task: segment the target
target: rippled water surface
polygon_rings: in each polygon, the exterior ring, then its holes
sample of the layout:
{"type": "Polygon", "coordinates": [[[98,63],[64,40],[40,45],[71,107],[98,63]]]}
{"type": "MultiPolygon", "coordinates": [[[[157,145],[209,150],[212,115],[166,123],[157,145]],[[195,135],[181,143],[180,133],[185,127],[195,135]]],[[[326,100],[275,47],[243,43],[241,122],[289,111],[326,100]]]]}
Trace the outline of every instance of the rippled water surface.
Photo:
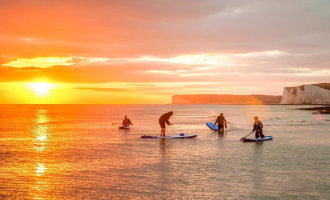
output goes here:
{"type": "Polygon", "coordinates": [[[314,114],[310,111],[293,110],[300,106],[207,106],[141,105],[137,106],[89,105],[0,105],[0,199],[330,199],[330,116],[314,114]],[[161,114],[171,110],[175,112],[170,121],[176,124],[167,128],[167,135],[176,135],[182,132],[186,134],[199,134],[195,139],[178,140],[140,139],[141,135],[158,135],[160,131],[158,119],[161,114]],[[262,143],[241,143],[240,138],[251,132],[254,115],[258,115],[265,126],[264,131],[265,135],[272,135],[275,140],[262,143]],[[220,112],[224,113],[227,120],[232,122],[227,132],[222,136],[206,128],[205,122],[213,122],[220,112]],[[128,115],[134,125],[131,130],[118,130],[124,115],[128,115]]]}

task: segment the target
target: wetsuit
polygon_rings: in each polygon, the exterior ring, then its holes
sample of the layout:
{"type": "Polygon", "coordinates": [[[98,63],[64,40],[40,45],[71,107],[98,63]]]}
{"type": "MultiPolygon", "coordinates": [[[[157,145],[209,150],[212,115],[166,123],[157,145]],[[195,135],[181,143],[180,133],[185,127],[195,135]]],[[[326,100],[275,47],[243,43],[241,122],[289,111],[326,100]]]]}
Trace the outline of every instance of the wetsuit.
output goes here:
{"type": "Polygon", "coordinates": [[[159,118],[159,123],[161,128],[165,128],[165,123],[169,125],[171,125],[170,121],[169,123],[169,118],[173,115],[171,114],[173,113],[169,112],[164,114],[159,118]]]}
{"type": "Polygon", "coordinates": [[[224,124],[226,127],[226,120],[223,115],[221,115],[217,117],[215,124],[219,123],[218,124],[218,131],[221,132],[219,131],[224,130],[224,124]]]}
{"type": "Polygon", "coordinates": [[[263,129],[262,131],[263,125],[261,122],[262,121],[257,121],[259,122],[255,122],[253,127],[253,131],[255,131],[255,137],[257,138],[261,137],[262,138],[266,137],[263,135],[263,129]]]}
{"type": "Polygon", "coordinates": [[[123,125],[124,126],[128,126],[133,124],[131,123],[130,119],[126,118],[128,119],[124,119],[122,123],[123,125]]]}

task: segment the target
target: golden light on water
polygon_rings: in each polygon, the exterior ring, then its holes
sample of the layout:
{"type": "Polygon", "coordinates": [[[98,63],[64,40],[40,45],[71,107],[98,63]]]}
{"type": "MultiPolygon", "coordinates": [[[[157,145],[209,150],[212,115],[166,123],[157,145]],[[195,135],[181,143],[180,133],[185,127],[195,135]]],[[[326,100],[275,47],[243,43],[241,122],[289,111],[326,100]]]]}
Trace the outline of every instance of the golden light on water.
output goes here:
{"type": "Polygon", "coordinates": [[[35,113],[34,125],[33,132],[33,137],[34,137],[32,145],[35,153],[34,155],[36,159],[33,166],[34,167],[31,176],[33,176],[35,180],[34,184],[31,184],[31,199],[49,199],[48,194],[49,188],[49,184],[47,176],[51,168],[45,161],[47,157],[47,153],[49,150],[49,142],[50,132],[51,128],[48,123],[50,121],[48,113],[48,110],[44,109],[38,109],[35,113]]]}
{"type": "Polygon", "coordinates": [[[43,133],[40,134],[42,135],[37,136],[36,139],[41,142],[43,142],[47,140],[47,135],[43,133]]]}
{"type": "Polygon", "coordinates": [[[40,176],[44,175],[47,169],[48,168],[44,165],[46,164],[41,163],[37,163],[37,165],[35,169],[35,172],[36,176],[40,176]]]}
{"type": "Polygon", "coordinates": [[[39,123],[44,123],[49,121],[48,117],[47,116],[47,111],[45,110],[38,110],[36,118],[36,122],[39,123]]]}
{"type": "Polygon", "coordinates": [[[49,120],[48,116],[47,118],[47,114],[46,110],[38,110],[36,114],[36,126],[34,130],[34,149],[38,152],[43,152],[46,148],[46,144],[48,140],[49,128],[50,127],[46,124],[49,120]]]}

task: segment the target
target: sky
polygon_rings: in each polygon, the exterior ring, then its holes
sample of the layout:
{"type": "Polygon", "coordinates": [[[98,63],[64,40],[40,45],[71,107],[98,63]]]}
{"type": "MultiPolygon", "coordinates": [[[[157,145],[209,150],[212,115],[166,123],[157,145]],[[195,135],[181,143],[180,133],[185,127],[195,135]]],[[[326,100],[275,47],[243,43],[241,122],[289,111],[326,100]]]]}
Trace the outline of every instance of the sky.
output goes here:
{"type": "Polygon", "coordinates": [[[138,104],[163,104],[171,103],[171,96],[181,94],[253,94],[282,95],[284,87],[326,82],[330,82],[330,0],[178,0],[174,1],[164,0],[116,0],[0,0],[0,103],[6,104],[17,103],[138,104]]]}

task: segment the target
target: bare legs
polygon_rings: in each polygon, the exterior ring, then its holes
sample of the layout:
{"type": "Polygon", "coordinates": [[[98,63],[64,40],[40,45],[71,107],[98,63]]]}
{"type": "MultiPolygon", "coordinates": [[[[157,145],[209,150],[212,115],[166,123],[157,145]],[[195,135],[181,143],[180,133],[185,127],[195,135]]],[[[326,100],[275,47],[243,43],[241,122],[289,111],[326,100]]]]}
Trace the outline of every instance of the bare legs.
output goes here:
{"type": "Polygon", "coordinates": [[[161,136],[165,137],[166,135],[165,136],[165,131],[166,129],[165,128],[161,128],[161,132],[160,136],[161,136]]]}

